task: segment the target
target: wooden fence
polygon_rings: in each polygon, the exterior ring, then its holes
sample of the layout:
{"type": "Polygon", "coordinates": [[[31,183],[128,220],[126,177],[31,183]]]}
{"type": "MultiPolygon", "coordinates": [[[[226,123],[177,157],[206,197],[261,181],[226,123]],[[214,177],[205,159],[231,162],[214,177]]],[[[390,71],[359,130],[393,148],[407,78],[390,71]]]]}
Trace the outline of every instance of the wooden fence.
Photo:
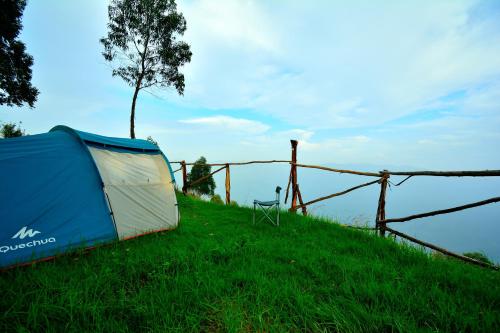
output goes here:
{"type": "Polygon", "coordinates": [[[393,171],[385,170],[378,172],[367,172],[333,168],[315,165],[309,165],[297,163],[297,155],[298,141],[291,139],[291,160],[260,160],[244,162],[212,163],[207,165],[221,167],[210,173],[210,174],[188,183],[187,176],[187,166],[195,164],[182,161],[173,161],[172,164],[180,164],[180,168],[173,172],[182,171],[183,184],[182,190],[185,195],[189,188],[202,182],[222,170],[226,170],[225,187],[226,194],[225,199],[226,205],[231,203],[231,194],[230,166],[240,166],[254,164],[285,163],[290,164],[290,173],[285,198],[286,205],[291,188],[291,204],[290,211],[295,212],[300,209],[303,215],[307,215],[307,206],[325,200],[344,195],[358,189],[375,184],[380,184],[380,191],[375,221],[375,228],[362,228],[360,229],[377,230],[380,236],[384,237],[388,233],[429,248],[440,253],[460,259],[473,264],[498,270],[498,267],[487,263],[452,252],[432,244],[417,239],[387,226],[388,223],[400,223],[422,218],[459,211],[492,203],[500,202],[500,196],[460,206],[397,218],[386,218],[385,206],[387,185],[399,186],[412,177],[423,176],[448,177],[492,177],[500,176],[500,170],[466,171],[393,171]],[[358,185],[339,192],[304,202],[300,190],[297,171],[297,167],[315,169],[344,174],[342,173],[376,178],[375,180],[358,185]],[[398,183],[393,185],[389,180],[391,175],[396,176],[408,176],[398,183]]]}

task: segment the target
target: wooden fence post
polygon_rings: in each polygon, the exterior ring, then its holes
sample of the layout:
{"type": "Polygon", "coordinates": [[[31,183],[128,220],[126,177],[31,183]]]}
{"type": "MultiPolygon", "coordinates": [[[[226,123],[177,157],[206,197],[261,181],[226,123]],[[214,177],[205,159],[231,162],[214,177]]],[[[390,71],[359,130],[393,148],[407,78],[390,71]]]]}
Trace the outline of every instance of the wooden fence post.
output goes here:
{"type": "Polygon", "coordinates": [[[230,169],[229,164],[226,164],[226,177],[225,181],[226,197],[226,205],[228,205],[231,203],[230,192],[230,186],[231,188],[230,181],[230,169]]]}
{"type": "Polygon", "coordinates": [[[295,213],[295,208],[297,205],[297,165],[296,167],[297,159],[297,149],[298,141],[296,140],[290,140],[292,149],[291,163],[291,181],[292,193],[291,208],[295,213]]]}
{"type": "Polygon", "coordinates": [[[307,209],[303,202],[299,186],[297,183],[297,193],[299,202],[301,206],[302,214],[305,216],[307,216],[307,209]]]}
{"type": "Polygon", "coordinates": [[[384,222],[380,222],[385,220],[385,203],[386,191],[388,182],[388,178],[391,176],[387,173],[387,169],[382,172],[382,177],[380,181],[381,185],[380,195],[379,198],[377,211],[376,222],[376,227],[379,231],[379,235],[381,236],[385,236],[386,228],[386,223],[384,222]]]}
{"type": "Polygon", "coordinates": [[[187,193],[187,186],[188,188],[187,179],[186,163],[183,159],[181,162],[182,174],[183,180],[183,184],[182,191],[185,196],[187,193]]]}

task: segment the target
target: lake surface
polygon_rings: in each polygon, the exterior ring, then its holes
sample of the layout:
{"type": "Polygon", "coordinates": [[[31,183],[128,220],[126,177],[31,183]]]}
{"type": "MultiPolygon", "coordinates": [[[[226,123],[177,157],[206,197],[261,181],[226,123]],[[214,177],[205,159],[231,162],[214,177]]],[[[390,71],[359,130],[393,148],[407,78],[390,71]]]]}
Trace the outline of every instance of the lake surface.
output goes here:
{"type": "MultiPolygon", "coordinates": [[[[476,251],[484,253],[496,262],[500,262],[500,203],[495,203],[458,212],[400,223],[392,223],[391,227],[420,239],[459,253],[476,251]]],[[[390,186],[387,191],[386,204],[386,218],[399,217],[462,205],[486,199],[500,195],[500,177],[413,177],[399,186],[390,186]]],[[[274,189],[278,184],[283,188],[282,201],[284,199],[290,168],[287,164],[231,166],[231,198],[241,205],[252,205],[253,199],[268,200],[274,199],[274,189]]],[[[354,191],[342,196],[330,199],[308,206],[308,213],[336,219],[341,223],[374,226],[375,216],[380,187],[377,183],[354,191]]],[[[304,202],[347,189],[353,186],[372,181],[373,177],[340,174],[319,170],[298,168],[298,181],[304,202]]],[[[375,166],[351,165],[331,165],[331,167],[377,172],[382,169],[375,166]]],[[[225,171],[214,176],[217,185],[216,192],[224,198],[225,171]]],[[[393,176],[390,180],[395,184],[406,178],[393,176]]],[[[183,184],[178,172],[176,175],[178,184],[183,184]]]]}

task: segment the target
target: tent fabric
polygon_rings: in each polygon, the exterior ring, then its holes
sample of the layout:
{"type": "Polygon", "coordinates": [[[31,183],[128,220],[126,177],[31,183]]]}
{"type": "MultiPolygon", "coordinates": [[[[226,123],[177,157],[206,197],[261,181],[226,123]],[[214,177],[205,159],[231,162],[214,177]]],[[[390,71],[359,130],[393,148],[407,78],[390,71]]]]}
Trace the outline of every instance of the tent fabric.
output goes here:
{"type": "Polygon", "coordinates": [[[102,190],[101,180],[91,158],[82,145],[65,132],[60,131],[17,138],[0,140],[0,183],[2,187],[0,194],[0,268],[16,263],[25,262],[66,252],[76,247],[89,246],[116,239],[116,234],[102,190]]]}
{"type": "Polygon", "coordinates": [[[167,164],[171,177],[175,183],[175,178],[169,161],[165,155],[161,152],[160,148],[149,141],[141,139],[136,139],[120,138],[110,137],[79,131],[63,125],[58,125],[51,129],[50,132],[57,131],[64,131],[76,137],[88,145],[104,146],[110,149],[115,148],[125,148],[130,152],[134,151],[143,152],[160,152],[165,160],[167,164]]]}
{"type": "Polygon", "coordinates": [[[7,267],[53,256],[78,248],[84,248],[153,231],[175,228],[179,222],[170,164],[159,148],[148,141],[114,138],[77,131],[65,126],[57,126],[48,133],[8,139],[0,139],[0,183],[2,187],[0,194],[0,268],[7,267]]]}
{"type": "Polygon", "coordinates": [[[98,144],[124,148],[129,149],[135,149],[143,151],[160,151],[159,147],[155,145],[149,141],[141,139],[135,139],[121,138],[109,137],[85,132],[76,130],[68,127],[59,125],[51,129],[50,132],[59,131],[64,131],[69,133],[78,137],[82,140],[86,142],[93,142],[98,144]]]}
{"type": "Polygon", "coordinates": [[[171,177],[165,161],[160,153],[130,153],[114,151],[103,148],[89,147],[91,153],[102,177],[105,189],[108,196],[113,214],[118,235],[121,240],[153,231],[171,229],[177,227],[177,205],[171,177]]]}

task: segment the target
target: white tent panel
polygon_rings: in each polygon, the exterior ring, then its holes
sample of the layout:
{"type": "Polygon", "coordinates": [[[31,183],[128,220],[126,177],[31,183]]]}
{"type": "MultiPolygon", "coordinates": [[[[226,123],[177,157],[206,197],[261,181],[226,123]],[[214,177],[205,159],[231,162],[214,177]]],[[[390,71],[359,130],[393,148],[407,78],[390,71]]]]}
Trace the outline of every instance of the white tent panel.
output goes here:
{"type": "Polygon", "coordinates": [[[178,223],[178,216],[177,203],[170,173],[162,154],[148,154],[113,151],[89,146],[90,151],[96,163],[103,180],[113,214],[119,238],[123,239],[154,231],[175,228],[178,223]]]}

